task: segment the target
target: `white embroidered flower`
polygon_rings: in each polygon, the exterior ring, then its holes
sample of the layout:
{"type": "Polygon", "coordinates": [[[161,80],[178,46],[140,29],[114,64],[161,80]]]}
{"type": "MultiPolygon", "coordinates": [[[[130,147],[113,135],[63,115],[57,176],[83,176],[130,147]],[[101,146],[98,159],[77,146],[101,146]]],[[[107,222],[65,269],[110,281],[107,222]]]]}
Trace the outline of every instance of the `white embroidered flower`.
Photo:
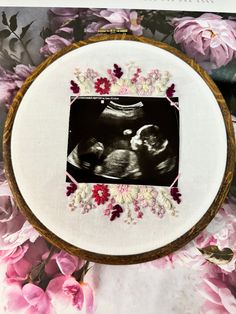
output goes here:
{"type": "Polygon", "coordinates": [[[139,95],[144,96],[148,96],[152,95],[152,94],[155,90],[154,84],[152,80],[148,78],[143,77],[139,77],[136,84],[136,91],[138,94],[139,95]]]}
{"type": "Polygon", "coordinates": [[[91,186],[89,184],[83,183],[79,183],[77,189],[74,194],[74,200],[75,204],[79,205],[81,203],[85,203],[88,198],[91,197],[92,193],[91,186]]]}
{"type": "Polygon", "coordinates": [[[110,185],[110,193],[117,203],[124,204],[129,204],[133,202],[137,198],[139,189],[138,186],[126,185],[119,185],[113,184],[115,185],[110,185]]]}
{"type": "Polygon", "coordinates": [[[157,198],[157,202],[159,206],[163,207],[165,210],[173,212],[174,211],[174,207],[172,203],[171,197],[169,192],[164,189],[161,189],[158,194],[157,198]]]}
{"type": "Polygon", "coordinates": [[[118,79],[115,84],[112,84],[110,91],[112,94],[119,95],[130,95],[135,94],[135,88],[134,83],[133,85],[129,79],[118,79]]]}

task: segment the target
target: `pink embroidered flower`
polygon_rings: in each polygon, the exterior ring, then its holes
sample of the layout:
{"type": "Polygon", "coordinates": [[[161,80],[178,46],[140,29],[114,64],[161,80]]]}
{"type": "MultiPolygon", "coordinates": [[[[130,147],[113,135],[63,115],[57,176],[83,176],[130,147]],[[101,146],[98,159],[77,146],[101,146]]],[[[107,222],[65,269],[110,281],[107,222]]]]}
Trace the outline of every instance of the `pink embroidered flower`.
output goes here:
{"type": "Polygon", "coordinates": [[[131,31],[134,35],[142,35],[143,29],[141,25],[141,17],[139,17],[137,12],[136,11],[117,9],[103,9],[101,10],[95,10],[91,11],[93,15],[99,18],[100,19],[96,22],[91,23],[88,27],[87,26],[86,32],[97,32],[99,28],[108,29],[127,29],[131,31]]]}
{"type": "Polygon", "coordinates": [[[96,93],[99,93],[100,95],[109,94],[111,85],[110,81],[106,78],[105,77],[101,77],[100,79],[99,77],[95,83],[95,87],[94,85],[96,93]]]}
{"type": "Polygon", "coordinates": [[[107,185],[102,184],[98,184],[93,186],[93,197],[97,205],[103,204],[108,201],[110,195],[109,190],[107,185]]]}
{"type": "Polygon", "coordinates": [[[203,278],[203,283],[199,287],[199,292],[206,300],[202,308],[202,313],[207,314],[209,313],[220,314],[236,313],[236,272],[235,270],[230,273],[226,273],[221,271],[219,267],[215,266],[211,266],[212,271],[206,271],[203,278]]]}
{"type": "Polygon", "coordinates": [[[129,185],[115,184],[110,186],[110,191],[111,195],[115,200],[117,203],[122,204],[127,203],[125,204],[131,203],[137,198],[138,194],[138,186],[133,185],[129,185]]]}
{"type": "Polygon", "coordinates": [[[41,53],[46,57],[47,57],[57,52],[61,49],[71,44],[72,43],[72,39],[70,40],[64,38],[58,35],[55,34],[45,39],[45,44],[40,50],[41,53]]]}
{"type": "Polygon", "coordinates": [[[9,107],[16,93],[22,85],[26,78],[31,75],[34,69],[34,67],[21,64],[16,66],[13,70],[13,71],[6,70],[2,67],[0,67],[0,102],[9,107]]]}
{"type": "Polygon", "coordinates": [[[206,67],[210,63],[211,68],[218,68],[230,62],[234,58],[236,50],[236,21],[223,19],[221,16],[214,14],[206,13],[196,18],[191,17],[175,18],[171,21],[175,27],[174,38],[177,43],[181,44],[186,53],[192,58],[194,58],[197,62],[206,67]]]}
{"type": "Polygon", "coordinates": [[[155,88],[151,79],[143,77],[140,77],[137,82],[136,84],[136,88],[137,92],[140,96],[150,96],[154,92],[155,88]]]}

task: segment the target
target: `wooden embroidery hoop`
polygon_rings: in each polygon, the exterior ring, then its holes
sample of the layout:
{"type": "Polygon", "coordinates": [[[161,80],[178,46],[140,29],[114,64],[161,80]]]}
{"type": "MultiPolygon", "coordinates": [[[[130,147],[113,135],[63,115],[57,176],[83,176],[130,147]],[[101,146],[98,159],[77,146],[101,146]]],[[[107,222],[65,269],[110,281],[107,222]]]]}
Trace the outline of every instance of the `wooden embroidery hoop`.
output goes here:
{"type": "Polygon", "coordinates": [[[230,184],[233,178],[235,158],[235,150],[234,133],[230,114],[224,99],[222,95],[215,84],[206,72],[194,61],[176,49],[166,44],[142,37],[122,34],[123,35],[104,35],[91,38],[85,41],[81,41],[64,48],[57,53],[49,57],[42,63],[38,66],[31,76],[29,76],[15,97],[9,111],[5,125],[3,139],[3,152],[6,175],[8,181],[17,205],[26,218],[43,237],[55,246],[68,252],[73,255],[77,255],[87,260],[105,264],[134,264],[149,261],[170,254],[185,245],[199,234],[209,223],[214,217],[226,197],[230,187],[230,184]],[[187,63],[202,77],[209,87],[214,95],[217,101],[224,119],[227,136],[227,161],[224,176],[221,185],[215,198],[208,210],[200,220],[189,230],[182,236],[170,243],[160,248],[147,252],[139,254],[121,256],[100,254],[81,249],[63,240],[54,234],[43,225],[36,217],[26,203],[16,182],[11,159],[11,133],[16,113],[20,105],[21,101],[31,84],[43,70],[59,58],[69,52],[80,47],[93,43],[108,40],[125,40],[136,41],[148,44],[167,50],[187,63]]]}

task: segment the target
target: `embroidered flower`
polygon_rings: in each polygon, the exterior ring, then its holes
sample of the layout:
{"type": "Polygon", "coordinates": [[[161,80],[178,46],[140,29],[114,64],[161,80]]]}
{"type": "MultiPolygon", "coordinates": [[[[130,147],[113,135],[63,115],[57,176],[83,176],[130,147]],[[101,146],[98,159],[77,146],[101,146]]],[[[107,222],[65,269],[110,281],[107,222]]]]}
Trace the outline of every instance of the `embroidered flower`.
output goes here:
{"type": "Polygon", "coordinates": [[[116,201],[118,203],[124,204],[124,203],[128,204],[133,202],[137,197],[138,193],[138,186],[128,185],[124,185],[120,184],[120,185],[115,184],[110,186],[110,191],[111,195],[116,201]]]}
{"type": "Polygon", "coordinates": [[[137,93],[141,96],[149,96],[154,92],[155,88],[151,79],[143,77],[140,77],[137,82],[136,85],[136,89],[137,93]]]}
{"type": "Polygon", "coordinates": [[[172,98],[175,92],[175,84],[172,84],[171,86],[167,88],[166,93],[167,97],[171,98],[171,96],[172,98]]]}
{"type": "Polygon", "coordinates": [[[79,183],[77,187],[77,189],[74,194],[75,203],[78,205],[78,204],[83,203],[91,196],[91,186],[89,184],[83,183],[79,183]]]}
{"type": "Polygon", "coordinates": [[[154,69],[149,72],[147,77],[153,82],[154,82],[160,79],[161,75],[159,70],[158,69],[154,69]]]}
{"type": "Polygon", "coordinates": [[[106,78],[105,77],[101,77],[100,79],[99,77],[95,83],[95,87],[94,85],[96,93],[99,93],[100,95],[109,94],[111,85],[110,81],[106,78]]]}
{"type": "Polygon", "coordinates": [[[77,83],[75,83],[72,79],[70,83],[71,83],[70,89],[73,91],[74,94],[78,94],[80,92],[80,88],[77,83]]]}
{"type": "Polygon", "coordinates": [[[120,67],[116,64],[114,64],[114,68],[113,72],[115,76],[116,77],[120,79],[122,77],[123,73],[121,67],[120,67]]]}
{"type": "Polygon", "coordinates": [[[93,194],[92,196],[97,204],[98,205],[103,204],[108,201],[110,195],[109,192],[108,186],[103,184],[97,184],[93,186],[93,194]]]}
{"type": "Polygon", "coordinates": [[[170,192],[173,199],[175,201],[179,204],[180,202],[181,204],[181,193],[180,193],[178,188],[176,187],[172,187],[170,192]]]}
{"type": "Polygon", "coordinates": [[[138,67],[133,75],[133,77],[131,79],[131,83],[134,84],[136,83],[139,77],[141,72],[141,68],[138,67]]]}
{"type": "Polygon", "coordinates": [[[135,94],[135,90],[136,90],[135,86],[133,85],[129,79],[118,79],[116,83],[111,86],[111,92],[112,94],[121,95],[130,95],[135,94]]]}
{"type": "Polygon", "coordinates": [[[154,207],[156,203],[156,200],[158,193],[156,189],[152,187],[146,186],[141,186],[140,189],[138,196],[138,199],[142,207],[144,208],[149,206],[150,207],[154,207]]]}
{"type": "Polygon", "coordinates": [[[120,217],[120,215],[123,211],[123,209],[120,205],[116,204],[113,208],[112,215],[111,213],[110,221],[116,220],[115,219],[120,217]]]}
{"type": "Polygon", "coordinates": [[[67,185],[67,190],[66,195],[69,196],[75,192],[77,188],[77,185],[73,183],[69,183],[71,184],[68,186],[67,185]]]}

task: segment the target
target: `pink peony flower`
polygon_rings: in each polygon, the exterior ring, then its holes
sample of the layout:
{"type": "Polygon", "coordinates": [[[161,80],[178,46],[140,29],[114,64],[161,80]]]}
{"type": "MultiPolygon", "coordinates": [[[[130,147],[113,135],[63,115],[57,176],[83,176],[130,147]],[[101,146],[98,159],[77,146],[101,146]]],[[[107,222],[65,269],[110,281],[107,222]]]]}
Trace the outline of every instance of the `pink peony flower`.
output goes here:
{"type": "Polygon", "coordinates": [[[31,314],[52,314],[53,312],[52,306],[48,294],[41,288],[31,283],[26,284],[22,288],[20,284],[15,283],[8,286],[7,289],[7,296],[8,300],[7,305],[7,313],[16,313],[20,311],[24,311],[24,313],[31,314]]]}
{"type": "Polygon", "coordinates": [[[151,263],[153,266],[159,269],[168,269],[173,267],[173,264],[172,255],[168,255],[153,261],[151,263]]]}
{"type": "Polygon", "coordinates": [[[29,244],[27,243],[24,244],[19,246],[11,250],[6,250],[0,251],[0,261],[6,263],[13,264],[17,262],[22,259],[29,247],[29,244]]]}
{"type": "Polygon", "coordinates": [[[181,44],[186,53],[192,58],[194,58],[197,62],[206,67],[210,64],[211,68],[218,68],[230,62],[234,58],[236,50],[236,21],[223,19],[221,16],[215,14],[205,13],[197,18],[190,17],[176,18],[172,19],[172,23],[175,27],[174,36],[176,43],[181,44]]]}
{"type": "Polygon", "coordinates": [[[61,49],[71,44],[73,40],[69,40],[59,36],[55,34],[45,39],[45,43],[46,43],[40,50],[41,53],[46,57],[47,57],[57,52],[61,49]]]}
{"type": "Polygon", "coordinates": [[[93,15],[94,15],[100,18],[97,22],[93,22],[86,28],[86,32],[90,32],[95,33],[101,28],[106,29],[128,29],[135,35],[142,35],[143,29],[141,25],[141,19],[136,11],[117,9],[104,9],[100,10],[97,10],[93,11],[93,15]]]}
{"type": "Polygon", "coordinates": [[[31,243],[28,241],[24,244],[27,246],[27,250],[25,250],[24,255],[22,251],[21,258],[22,259],[16,259],[14,263],[9,258],[7,259],[6,257],[6,262],[8,262],[7,271],[6,276],[7,274],[7,281],[8,283],[17,282],[22,282],[27,279],[33,267],[42,263],[43,259],[43,255],[47,252],[47,257],[49,253],[49,251],[46,242],[43,238],[39,237],[35,242],[36,243],[31,243]]]}
{"type": "Polygon", "coordinates": [[[219,267],[215,266],[211,267],[213,271],[206,272],[203,278],[203,283],[200,285],[199,290],[200,294],[207,300],[202,308],[202,313],[207,314],[221,314],[236,313],[236,271],[229,273],[225,273],[221,271],[219,267]]]}
{"type": "Polygon", "coordinates": [[[22,85],[28,76],[32,74],[34,67],[21,64],[19,65],[18,65],[11,71],[6,70],[2,67],[0,67],[0,102],[4,104],[5,104],[8,108],[11,103],[16,93],[22,85]]]}
{"type": "Polygon", "coordinates": [[[81,268],[83,263],[82,262],[78,257],[74,256],[71,255],[64,251],[59,251],[61,252],[57,254],[56,258],[56,262],[62,274],[67,275],[72,275],[77,269],[81,268]]]}
{"type": "MultiPolygon", "coordinates": [[[[71,255],[64,251],[60,251],[59,253],[55,253],[47,264],[45,268],[45,271],[47,275],[51,277],[55,277],[57,275],[62,275],[60,274],[67,275],[71,275],[76,271],[80,269],[83,265],[83,261],[77,257],[71,255]]],[[[48,254],[49,253],[45,253],[43,256],[43,260],[47,258],[48,254]]]]}
{"type": "Polygon", "coordinates": [[[5,182],[0,185],[0,250],[12,250],[21,245],[28,240],[35,242],[39,235],[33,228],[25,219],[18,210],[13,200],[11,192],[7,183],[5,182]]]}
{"type": "Polygon", "coordinates": [[[76,8],[51,8],[48,12],[49,19],[50,23],[50,28],[54,31],[61,27],[61,26],[65,25],[79,16],[79,14],[80,10],[76,8]]]}
{"type": "Polygon", "coordinates": [[[73,305],[76,309],[81,310],[83,307],[85,301],[86,304],[86,313],[91,314],[93,307],[93,294],[92,290],[88,284],[83,282],[81,283],[77,282],[76,279],[70,276],[60,276],[51,280],[48,285],[47,289],[47,293],[52,300],[52,303],[57,305],[60,309],[73,305]]]}

